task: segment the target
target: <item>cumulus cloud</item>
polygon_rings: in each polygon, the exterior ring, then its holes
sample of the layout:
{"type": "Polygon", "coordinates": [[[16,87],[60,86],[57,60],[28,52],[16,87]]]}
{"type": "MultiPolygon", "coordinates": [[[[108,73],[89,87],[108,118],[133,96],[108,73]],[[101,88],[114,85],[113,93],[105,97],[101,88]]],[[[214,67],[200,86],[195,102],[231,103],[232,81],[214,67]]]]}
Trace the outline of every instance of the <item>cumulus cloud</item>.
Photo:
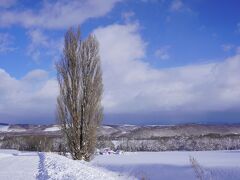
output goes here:
{"type": "Polygon", "coordinates": [[[170,45],[166,45],[156,50],[155,55],[155,56],[161,60],[166,60],[170,58],[169,49],[170,51],[171,46],[170,45]]]}
{"type": "Polygon", "coordinates": [[[60,29],[79,24],[81,24],[90,18],[94,18],[103,16],[110,12],[116,3],[120,1],[120,0],[72,0],[66,1],[68,0],[61,0],[57,1],[43,1],[42,6],[38,9],[34,10],[30,9],[16,10],[6,10],[1,12],[0,21],[1,26],[8,26],[16,24],[19,24],[25,27],[37,27],[51,29],[60,29]]]}
{"type": "Polygon", "coordinates": [[[45,123],[52,123],[54,118],[55,104],[56,96],[58,92],[58,87],[55,79],[49,78],[47,72],[43,70],[34,70],[28,73],[26,76],[19,80],[11,76],[5,71],[2,69],[0,69],[0,82],[1,80],[0,89],[0,112],[1,122],[18,123],[45,123]]]}
{"type": "Polygon", "coordinates": [[[142,61],[145,55],[145,44],[139,34],[137,25],[122,25],[116,24],[96,29],[95,33],[100,42],[100,49],[103,66],[105,89],[104,104],[106,112],[137,112],[156,111],[179,110],[194,111],[223,110],[239,106],[240,90],[240,70],[240,56],[237,55],[222,62],[198,65],[192,65],[174,68],[164,69],[155,69],[149,64],[142,61]],[[111,46],[111,51],[108,50],[111,46]]]}
{"type": "Polygon", "coordinates": [[[16,49],[17,48],[13,47],[13,38],[14,40],[13,36],[9,35],[11,34],[5,33],[0,33],[0,53],[9,52],[10,52],[16,49]]]}
{"type": "Polygon", "coordinates": [[[24,81],[30,82],[33,81],[37,81],[46,80],[48,77],[48,72],[47,72],[44,70],[40,69],[36,69],[36,70],[31,71],[26,74],[22,79],[24,81]]]}
{"type": "Polygon", "coordinates": [[[58,58],[60,53],[63,48],[63,38],[58,39],[54,39],[50,38],[46,35],[45,35],[43,31],[39,29],[33,29],[28,31],[28,35],[30,40],[30,45],[29,43],[26,53],[27,51],[27,55],[31,56],[32,58],[35,62],[39,62],[42,54],[50,56],[53,60],[59,59],[58,58]],[[43,52],[45,53],[42,53],[43,52]]]}

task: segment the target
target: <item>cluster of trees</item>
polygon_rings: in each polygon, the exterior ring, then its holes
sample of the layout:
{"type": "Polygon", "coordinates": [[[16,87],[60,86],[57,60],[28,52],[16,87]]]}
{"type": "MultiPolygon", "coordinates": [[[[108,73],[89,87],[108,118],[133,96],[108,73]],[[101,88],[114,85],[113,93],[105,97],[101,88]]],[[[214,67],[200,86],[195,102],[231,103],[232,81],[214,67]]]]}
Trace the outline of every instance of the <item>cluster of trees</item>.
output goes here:
{"type": "Polygon", "coordinates": [[[6,136],[1,139],[0,144],[0,148],[7,149],[13,149],[29,151],[59,151],[59,146],[62,142],[62,140],[58,138],[41,135],[35,136],[37,135],[27,135],[23,136],[6,136]]]}
{"type": "MultiPolygon", "coordinates": [[[[111,138],[104,138],[100,137],[99,136],[95,147],[99,149],[104,148],[110,148],[114,150],[133,151],[176,151],[187,150],[191,151],[204,150],[231,150],[240,149],[240,135],[230,134],[222,135],[206,134],[208,135],[194,136],[180,136],[162,137],[150,139],[136,139],[124,138],[116,140],[111,140],[111,138]]],[[[25,135],[21,136],[2,136],[0,142],[0,148],[9,149],[14,149],[32,151],[50,151],[59,152],[63,154],[70,151],[67,144],[67,140],[63,136],[41,135],[25,135]]]]}
{"type": "MultiPolygon", "coordinates": [[[[115,144],[114,148],[122,150],[127,151],[181,151],[183,150],[188,151],[192,151],[215,150],[233,150],[240,149],[240,135],[230,134],[223,135],[213,134],[205,134],[207,135],[193,136],[175,136],[163,137],[144,139],[131,139],[125,138],[117,140],[111,141],[115,144]]],[[[106,140],[107,142],[110,140],[106,140]]]]}

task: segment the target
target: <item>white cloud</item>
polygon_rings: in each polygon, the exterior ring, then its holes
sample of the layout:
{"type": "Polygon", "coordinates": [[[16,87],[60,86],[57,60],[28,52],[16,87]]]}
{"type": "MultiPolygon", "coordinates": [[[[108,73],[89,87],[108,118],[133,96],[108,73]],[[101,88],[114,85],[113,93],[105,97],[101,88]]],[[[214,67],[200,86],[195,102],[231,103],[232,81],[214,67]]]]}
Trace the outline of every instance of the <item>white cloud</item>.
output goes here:
{"type": "Polygon", "coordinates": [[[170,56],[169,51],[171,47],[172,46],[166,45],[162,47],[157,50],[156,49],[155,56],[161,60],[165,60],[170,58],[170,56]]]}
{"type": "Polygon", "coordinates": [[[75,25],[81,24],[87,20],[87,19],[99,17],[106,15],[114,6],[119,0],[72,0],[68,1],[64,0],[60,0],[58,1],[44,1],[43,5],[37,10],[26,9],[22,10],[10,10],[1,12],[0,21],[1,26],[7,26],[17,24],[19,24],[25,27],[36,27],[52,29],[59,29],[64,28],[75,25]]]}
{"type": "Polygon", "coordinates": [[[32,81],[36,81],[37,79],[37,81],[46,80],[48,77],[48,72],[45,71],[41,69],[35,69],[37,70],[33,70],[27,73],[22,79],[23,80],[28,82],[32,81]]]}
{"type": "Polygon", "coordinates": [[[173,11],[181,11],[184,7],[184,5],[182,1],[180,0],[173,0],[170,6],[170,10],[173,11]]]}
{"type": "Polygon", "coordinates": [[[10,34],[6,33],[0,33],[0,53],[9,52],[13,51],[17,48],[13,47],[13,39],[14,39],[10,34]]]}
{"type": "Polygon", "coordinates": [[[55,79],[49,78],[47,72],[43,70],[36,70],[29,72],[26,76],[19,80],[12,77],[6,72],[2,69],[0,69],[0,82],[1,80],[0,89],[0,111],[1,121],[12,122],[18,122],[27,123],[26,119],[27,120],[32,123],[40,123],[47,119],[48,120],[52,120],[54,117],[55,106],[56,100],[56,96],[58,92],[58,87],[55,79]],[[43,121],[35,122],[40,118],[47,118],[41,120],[43,121]]]}
{"type": "Polygon", "coordinates": [[[4,8],[8,8],[16,4],[17,2],[17,0],[0,0],[0,9],[1,7],[4,8]]]}
{"type": "Polygon", "coordinates": [[[48,46],[48,38],[44,35],[42,31],[38,29],[34,29],[36,30],[30,30],[28,33],[31,39],[32,43],[37,45],[48,46]]]}
{"type": "Polygon", "coordinates": [[[60,55],[62,48],[63,50],[63,38],[59,39],[52,39],[45,35],[43,31],[39,29],[28,30],[28,35],[31,41],[27,48],[27,55],[31,56],[32,58],[35,62],[39,62],[42,54],[46,55],[51,56],[52,59],[55,60],[58,58],[59,58],[59,53],[60,55]],[[45,51],[44,52],[44,53],[41,52],[45,51]]]}
{"type": "Polygon", "coordinates": [[[231,108],[240,104],[240,70],[240,56],[237,55],[222,62],[208,64],[187,66],[165,69],[156,69],[141,60],[145,57],[145,44],[139,34],[137,25],[120,25],[116,24],[97,29],[95,33],[100,42],[100,49],[103,66],[105,90],[104,103],[106,112],[142,112],[161,111],[182,109],[192,111],[221,110],[231,108]],[[111,46],[111,51],[108,50],[111,46]]]}

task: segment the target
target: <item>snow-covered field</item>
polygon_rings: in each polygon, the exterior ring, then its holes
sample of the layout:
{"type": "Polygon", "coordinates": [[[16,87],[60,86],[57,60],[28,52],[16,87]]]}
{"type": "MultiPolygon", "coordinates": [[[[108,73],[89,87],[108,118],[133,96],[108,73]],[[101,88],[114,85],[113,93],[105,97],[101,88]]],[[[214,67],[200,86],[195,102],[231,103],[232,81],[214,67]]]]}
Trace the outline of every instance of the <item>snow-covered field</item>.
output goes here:
{"type": "Polygon", "coordinates": [[[100,167],[96,167],[89,163],[81,161],[74,161],[70,159],[60,155],[53,153],[31,152],[21,152],[14,150],[0,150],[0,180],[32,180],[34,179],[43,180],[47,179],[56,180],[108,180],[129,179],[130,177],[122,175],[118,173],[111,172],[105,169],[100,167]]]}
{"type": "Polygon", "coordinates": [[[94,164],[103,167],[112,171],[120,172],[125,173],[138,178],[138,179],[163,180],[186,180],[197,179],[193,169],[190,162],[190,157],[194,157],[196,159],[203,170],[204,179],[219,180],[235,180],[240,179],[240,151],[201,151],[189,152],[185,151],[181,152],[175,152],[146,152],[126,153],[122,155],[97,156],[93,161],[94,164]]]}
{"type": "Polygon", "coordinates": [[[57,180],[76,179],[82,180],[97,179],[102,179],[106,180],[111,179],[135,179],[134,176],[138,179],[163,180],[172,180],[170,179],[186,180],[197,179],[194,170],[191,165],[189,159],[190,156],[195,158],[199,164],[205,178],[205,179],[220,180],[235,180],[240,179],[240,151],[213,151],[191,152],[148,152],[126,153],[119,155],[97,155],[93,161],[89,163],[81,161],[74,161],[65,157],[52,153],[25,152],[21,152],[14,150],[0,150],[0,179],[7,180],[26,180],[36,179],[40,180],[51,179],[57,180]]]}

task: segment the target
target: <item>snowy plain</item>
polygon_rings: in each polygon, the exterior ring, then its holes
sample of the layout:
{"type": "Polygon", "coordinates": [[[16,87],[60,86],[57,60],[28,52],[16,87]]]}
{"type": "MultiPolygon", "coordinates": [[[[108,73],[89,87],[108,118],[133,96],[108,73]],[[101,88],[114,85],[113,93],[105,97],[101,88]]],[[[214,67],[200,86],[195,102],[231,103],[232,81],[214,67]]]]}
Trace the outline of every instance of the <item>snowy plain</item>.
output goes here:
{"type": "Polygon", "coordinates": [[[37,179],[40,180],[50,179],[57,180],[83,180],[102,179],[106,180],[117,179],[130,179],[167,180],[193,180],[197,179],[193,169],[190,164],[189,157],[194,157],[202,168],[204,172],[204,179],[221,180],[236,180],[240,179],[240,151],[207,151],[189,152],[185,151],[181,152],[128,152],[118,155],[97,155],[91,163],[80,161],[75,161],[60,155],[54,153],[32,152],[22,152],[15,150],[0,150],[0,179],[13,180],[37,179]]]}
{"type": "Polygon", "coordinates": [[[197,179],[193,169],[190,162],[190,157],[195,158],[203,170],[204,171],[203,178],[207,180],[240,180],[240,151],[179,151],[166,152],[132,152],[126,153],[122,155],[117,155],[97,156],[93,161],[94,164],[105,168],[112,171],[118,172],[125,173],[129,175],[137,177],[138,179],[159,180],[193,180],[197,179]]]}

